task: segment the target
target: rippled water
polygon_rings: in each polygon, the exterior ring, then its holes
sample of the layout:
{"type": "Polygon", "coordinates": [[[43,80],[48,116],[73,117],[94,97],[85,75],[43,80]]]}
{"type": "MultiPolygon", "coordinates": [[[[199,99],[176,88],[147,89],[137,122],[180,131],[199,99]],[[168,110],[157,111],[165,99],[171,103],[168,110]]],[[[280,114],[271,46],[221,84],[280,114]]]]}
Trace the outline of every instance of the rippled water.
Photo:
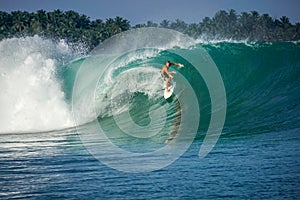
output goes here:
{"type": "Polygon", "coordinates": [[[1,199],[24,198],[44,199],[51,198],[89,199],[93,198],[126,199],[179,199],[188,199],[192,198],[199,199],[234,198],[253,199],[280,199],[284,198],[295,199],[299,196],[300,164],[299,129],[286,132],[272,132],[258,135],[234,137],[222,137],[211,153],[205,158],[200,160],[197,153],[202,141],[196,140],[185,154],[168,167],[154,172],[133,174],[121,172],[110,168],[102,164],[88,153],[82,145],[77,135],[71,130],[67,132],[38,133],[30,134],[1,135],[0,166],[0,192],[1,199]]]}

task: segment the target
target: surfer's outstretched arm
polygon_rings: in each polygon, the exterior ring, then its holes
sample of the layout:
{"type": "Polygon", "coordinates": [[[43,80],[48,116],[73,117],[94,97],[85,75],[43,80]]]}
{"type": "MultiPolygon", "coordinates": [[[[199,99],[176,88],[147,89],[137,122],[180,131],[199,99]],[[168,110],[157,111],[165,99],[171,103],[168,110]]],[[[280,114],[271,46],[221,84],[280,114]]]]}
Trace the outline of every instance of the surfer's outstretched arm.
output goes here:
{"type": "Polygon", "coordinates": [[[179,63],[174,62],[170,64],[176,66],[180,67],[184,67],[184,65],[179,63]]]}

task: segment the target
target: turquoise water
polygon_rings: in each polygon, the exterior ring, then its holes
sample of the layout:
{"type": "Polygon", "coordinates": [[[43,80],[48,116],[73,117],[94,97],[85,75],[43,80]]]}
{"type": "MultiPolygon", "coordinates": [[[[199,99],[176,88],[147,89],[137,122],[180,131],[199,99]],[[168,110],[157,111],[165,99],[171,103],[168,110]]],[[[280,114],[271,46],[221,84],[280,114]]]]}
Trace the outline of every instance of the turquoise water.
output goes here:
{"type": "MultiPolygon", "coordinates": [[[[300,44],[291,42],[279,43],[217,42],[197,43],[191,48],[170,47],[158,50],[143,49],[121,57],[114,62],[115,66],[97,85],[95,96],[97,104],[97,121],[106,132],[107,137],[116,145],[129,151],[138,153],[151,152],[166,145],[166,140],[171,139],[178,148],[188,140],[184,138],[178,139],[171,134],[181,122],[181,114],[186,107],[173,98],[169,101],[163,100],[159,69],[166,59],[186,64],[183,69],[173,68],[191,84],[199,103],[200,117],[199,125],[191,144],[184,154],[169,165],[155,171],[136,173],[128,173],[113,169],[95,158],[88,150],[81,140],[81,135],[73,128],[71,108],[74,82],[77,71],[90,56],[82,56],[81,50],[75,49],[62,42],[58,44],[38,37],[6,40],[0,43],[1,57],[1,87],[3,94],[0,98],[1,117],[0,154],[0,199],[24,198],[41,199],[59,198],[82,199],[210,199],[224,198],[233,199],[299,199],[300,163],[299,159],[300,125],[299,115],[300,111],[300,44]],[[208,52],[221,74],[226,92],[227,108],[225,123],[220,138],[210,153],[203,159],[199,159],[198,154],[207,130],[211,115],[211,104],[210,93],[202,76],[198,74],[189,62],[175,53],[181,51],[191,55],[202,48],[208,52]],[[152,120],[148,110],[166,106],[166,120],[158,134],[147,138],[140,138],[124,134],[118,125],[129,126],[130,120],[121,116],[118,123],[113,116],[128,110],[132,120],[140,126],[147,126],[152,120]],[[121,88],[116,96],[110,92],[114,90],[109,81],[121,88]],[[106,101],[106,95],[113,97],[106,101]]],[[[181,89],[186,87],[179,80],[178,74],[176,85],[179,99],[181,89]]],[[[107,151],[104,155],[113,160],[118,158],[113,152],[107,151]]],[[[152,125],[152,129],[161,126],[163,117],[152,125]]],[[[155,157],[155,162],[162,162],[165,157],[155,157]]],[[[84,131],[90,124],[83,124],[79,129],[84,131]]],[[[98,145],[106,145],[101,139],[98,145]]],[[[136,163],[136,167],[144,163],[136,163]]]]}

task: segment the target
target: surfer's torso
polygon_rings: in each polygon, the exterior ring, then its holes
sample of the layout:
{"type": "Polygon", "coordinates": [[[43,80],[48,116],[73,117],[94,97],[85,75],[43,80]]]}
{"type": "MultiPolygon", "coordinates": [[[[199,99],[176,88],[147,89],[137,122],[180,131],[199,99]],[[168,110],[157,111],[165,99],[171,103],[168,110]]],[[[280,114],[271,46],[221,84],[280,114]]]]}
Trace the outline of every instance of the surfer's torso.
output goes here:
{"type": "Polygon", "coordinates": [[[162,69],[161,72],[161,76],[164,78],[169,78],[168,69],[169,68],[165,65],[162,69]]]}

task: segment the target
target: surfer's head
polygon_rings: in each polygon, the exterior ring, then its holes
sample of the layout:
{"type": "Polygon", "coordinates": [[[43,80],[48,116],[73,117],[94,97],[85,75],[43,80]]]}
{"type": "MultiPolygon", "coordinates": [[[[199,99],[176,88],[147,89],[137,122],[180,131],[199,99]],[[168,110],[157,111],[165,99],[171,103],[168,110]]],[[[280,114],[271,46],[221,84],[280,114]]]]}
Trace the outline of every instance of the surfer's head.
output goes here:
{"type": "Polygon", "coordinates": [[[169,61],[167,61],[166,64],[167,67],[170,67],[171,66],[171,62],[169,61]]]}

